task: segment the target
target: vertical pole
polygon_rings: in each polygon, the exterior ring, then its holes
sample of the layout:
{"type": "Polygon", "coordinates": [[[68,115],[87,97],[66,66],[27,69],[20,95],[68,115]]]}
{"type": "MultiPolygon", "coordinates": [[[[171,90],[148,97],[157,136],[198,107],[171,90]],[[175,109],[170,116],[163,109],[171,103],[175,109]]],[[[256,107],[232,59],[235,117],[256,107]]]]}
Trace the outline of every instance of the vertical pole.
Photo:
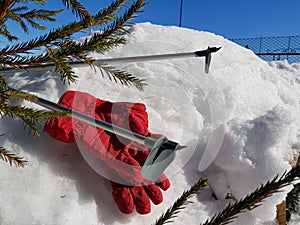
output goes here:
{"type": "Polygon", "coordinates": [[[258,39],[260,40],[259,45],[259,53],[261,53],[262,41],[263,38],[261,37],[258,39]]]}
{"type": "MultiPolygon", "coordinates": [[[[288,42],[287,53],[292,53],[292,50],[290,46],[291,44],[291,36],[288,37],[288,42]]],[[[289,54],[287,54],[287,58],[286,58],[288,62],[289,58],[289,54]]]]}
{"type": "Polygon", "coordinates": [[[180,15],[179,26],[182,27],[182,20],[183,6],[183,0],[180,0],[180,15]]]}

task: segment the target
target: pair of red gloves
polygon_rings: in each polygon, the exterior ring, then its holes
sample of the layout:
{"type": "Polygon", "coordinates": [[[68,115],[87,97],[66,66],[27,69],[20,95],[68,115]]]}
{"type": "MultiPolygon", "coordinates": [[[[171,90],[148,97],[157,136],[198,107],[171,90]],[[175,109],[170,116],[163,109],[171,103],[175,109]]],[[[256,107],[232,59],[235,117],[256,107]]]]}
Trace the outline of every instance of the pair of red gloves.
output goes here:
{"type": "MultiPolygon", "coordinates": [[[[140,214],[148,214],[151,210],[150,200],[155,204],[160,204],[163,200],[161,189],[165,191],[169,188],[170,184],[168,179],[164,174],[155,182],[144,179],[140,172],[143,165],[150,151],[146,146],[134,142],[117,136],[114,134],[72,118],[65,116],[49,119],[46,123],[44,129],[51,136],[56,139],[69,143],[76,142],[105,163],[107,170],[114,177],[111,181],[112,191],[113,198],[121,212],[128,214],[133,212],[136,205],[136,211],[140,214]],[[120,178],[115,179],[116,175],[120,178]]],[[[148,117],[145,105],[140,103],[118,102],[114,103],[96,98],[89,94],[76,91],[67,91],[61,97],[58,104],[94,117],[97,119],[125,128],[144,136],[154,136],[158,137],[160,135],[152,135],[148,129],[148,117]]]]}

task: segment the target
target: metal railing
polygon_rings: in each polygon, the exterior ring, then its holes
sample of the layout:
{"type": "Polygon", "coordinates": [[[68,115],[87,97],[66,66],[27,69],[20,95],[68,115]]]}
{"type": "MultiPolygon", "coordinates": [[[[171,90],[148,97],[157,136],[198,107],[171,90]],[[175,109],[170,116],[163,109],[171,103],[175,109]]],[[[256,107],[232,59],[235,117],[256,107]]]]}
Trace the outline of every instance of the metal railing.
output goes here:
{"type": "Polygon", "coordinates": [[[287,60],[289,63],[300,62],[300,36],[283,36],[281,37],[267,37],[253,38],[249,38],[229,39],[232,41],[244,47],[252,50],[252,51],[263,59],[267,61],[287,60]]]}

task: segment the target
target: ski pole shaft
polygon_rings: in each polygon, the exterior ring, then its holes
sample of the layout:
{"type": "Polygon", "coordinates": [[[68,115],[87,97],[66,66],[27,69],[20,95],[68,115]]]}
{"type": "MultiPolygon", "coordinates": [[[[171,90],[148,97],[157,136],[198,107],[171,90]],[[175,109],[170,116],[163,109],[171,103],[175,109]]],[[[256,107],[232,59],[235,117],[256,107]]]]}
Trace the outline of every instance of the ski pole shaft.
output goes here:
{"type": "MultiPolygon", "coordinates": [[[[175,151],[185,148],[187,146],[181,146],[177,143],[169,140],[164,136],[157,139],[149,137],[147,137],[123,128],[101,120],[99,120],[91,116],[85,114],[73,109],[69,108],[63,106],[48,100],[40,97],[36,97],[36,99],[31,101],[45,108],[55,111],[67,113],[65,115],[83,122],[123,137],[129,140],[131,140],[149,147],[150,152],[143,165],[141,169],[141,173],[145,179],[156,181],[161,175],[166,168],[171,164],[175,157],[175,151]]],[[[20,91],[10,88],[10,90],[23,93],[25,92],[20,91]]]]}
{"type": "Polygon", "coordinates": [[[130,140],[140,143],[150,148],[150,152],[143,165],[141,169],[141,173],[144,178],[155,181],[159,178],[165,169],[171,164],[175,157],[175,151],[185,148],[187,146],[181,146],[177,143],[169,140],[164,136],[156,139],[150,137],[146,137],[123,128],[97,119],[88,115],[82,113],[78,111],[62,106],[58,104],[42,98],[38,97],[35,103],[39,105],[54,111],[66,112],[69,114],[68,116],[86,123],[123,137],[130,140]]]}
{"type": "Polygon", "coordinates": [[[115,134],[139,143],[146,145],[151,148],[154,143],[155,143],[156,139],[146,137],[123,128],[95,118],[91,116],[87,115],[76,110],[65,107],[40,97],[39,96],[35,102],[35,103],[46,108],[54,111],[65,112],[69,114],[69,116],[73,118],[81,121],[91,125],[105,130],[115,134]]]}
{"type": "MultiPolygon", "coordinates": [[[[91,125],[97,127],[125,138],[142,144],[148,146],[150,149],[154,146],[158,139],[147,137],[123,128],[118,126],[95,118],[91,116],[85,114],[73,109],[68,108],[48,100],[37,96],[37,100],[34,101],[36,104],[53,111],[64,112],[70,117],[81,121],[91,125]]],[[[169,140],[161,146],[166,149],[178,150],[182,148],[179,144],[173,141],[169,140]]],[[[10,90],[21,92],[12,88],[10,90]]]]}
{"type": "MultiPolygon", "coordinates": [[[[211,53],[218,51],[221,48],[213,47],[209,47],[205,50],[198,51],[192,52],[179,53],[167,54],[154,55],[140,56],[128,57],[105,59],[101,59],[95,60],[94,64],[99,64],[104,63],[113,65],[118,64],[129,63],[138,62],[153,61],[157,60],[176,59],[180,58],[197,57],[209,57],[211,53]]],[[[1,72],[24,71],[32,71],[39,70],[43,69],[52,70],[56,67],[54,63],[47,63],[49,64],[40,65],[24,66],[16,68],[14,67],[4,67],[0,69],[1,72]]],[[[69,62],[70,65],[73,65],[77,67],[83,67],[87,66],[87,64],[81,61],[75,61],[73,62],[69,62]]]]}
{"type": "MultiPolygon", "coordinates": [[[[100,60],[96,60],[96,62],[103,62],[109,64],[117,64],[128,63],[137,62],[152,61],[159,60],[176,59],[180,58],[199,57],[205,57],[208,51],[209,50],[200,50],[202,51],[188,52],[182,53],[164,54],[156,55],[140,56],[130,57],[118,58],[106,59],[100,60]]],[[[211,47],[207,48],[210,49],[210,52],[214,52],[220,49],[215,47],[209,48],[211,47]]]]}

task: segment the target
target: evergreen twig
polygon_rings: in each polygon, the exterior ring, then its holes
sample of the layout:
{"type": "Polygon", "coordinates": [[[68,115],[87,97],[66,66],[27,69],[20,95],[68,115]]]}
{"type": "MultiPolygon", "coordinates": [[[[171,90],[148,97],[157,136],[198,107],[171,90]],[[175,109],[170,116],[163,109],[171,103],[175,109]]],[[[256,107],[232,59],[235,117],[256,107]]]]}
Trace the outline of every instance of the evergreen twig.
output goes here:
{"type": "Polygon", "coordinates": [[[300,199],[300,183],[298,183],[294,185],[294,187],[291,192],[288,193],[286,201],[287,206],[287,210],[291,212],[289,213],[296,213],[298,210],[300,199]]]}
{"type": "Polygon", "coordinates": [[[221,212],[217,214],[210,219],[201,225],[223,225],[231,223],[237,216],[238,214],[246,211],[251,210],[261,205],[264,200],[269,197],[275,193],[280,191],[280,189],[291,184],[293,182],[300,176],[300,165],[298,165],[294,168],[293,168],[288,172],[283,173],[283,174],[280,178],[279,175],[276,176],[265,184],[258,188],[253,192],[235,203],[231,203],[221,212]]]}
{"type": "Polygon", "coordinates": [[[0,1],[0,34],[6,37],[9,41],[18,40],[18,38],[12,35],[8,29],[6,23],[9,20],[16,21],[14,22],[18,23],[25,33],[29,33],[28,27],[25,22],[25,21],[32,27],[36,29],[46,29],[46,26],[41,25],[36,21],[55,21],[54,16],[62,12],[64,10],[58,10],[54,11],[48,10],[38,10],[34,9],[30,11],[27,6],[21,4],[32,3],[45,5],[47,1],[43,0],[29,0],[25,1],[17,0],[19,1],[12,0],[0,1]]]}
{"type": "Polygon", "coordinates": [[[16,116],[20,118],[23,122],[24,126],[24,128],[29,128],[29,132],[33,134],[35,136],[40,136],[40,131],[38,127],[37,128],[37,124],[42,124],[47,119],[56,116],[62,116],[67,115],[66,113],[50,111],[45,110],[41,110],[23,106],[14,106],[3,104],[4,105],[0,105],[0,116],[7,116],[11,117],[16,116]]]}
{"type": "MultiPolygon", "coordinates": [[[[299,208],[300,198],[300,182],[299,182],[295,184],[292,190],[287,194],[286,203],[286,209],[290,216],[291,213],[295,213],[297,212],[299,208]]],[[[296,166],[300,164],[300,159],[299,154],[295,154],[294,157],[294,161],[292,162],[292,166],[296,166]]]]}
{"type": "Polygon", "coordinates": [[[75,0],[62,0],[62,1],[66,6],[69,10],[70,8],[72,12],[73,13],[77,16],[81,17],[82,18],[89,18],[90,16],[89,12],[85,9],[85,8],[79,1],[75,0]]]}
{"type": "Polygon", "coordinates": [[[208,187],[208,183],[206,178],[201,177],[189,190],[183,192],[183,193],[180,198],[177,199],[172,206],[164,213],[161,216],[156,222],[155,225],[161,225],[172,222],[172,219],[175,218],[180,211],[180,210],[184,209],[187,204],[191,203],[191,201],[189,201],[190,198],[199,192],[199,191],[208,187]]]}
{"type": "MultiPolygon", "coordinates": [[[[79,59],[89,64],[93,64],[94,60],[87,60],[87,52],[92,52],[103,53],[109,51],[118,46],[125,43],[125,39],[121,35],[127,32],[126,27],[131,25],[130,20],[134,18],[136,13],[141,11],[141,7],[145,5],[144,0],[136,0],[119,18],[115,14],[117,9],[126,3],[124,0],[120,0],[114,2],[104,10],[100,10],[95,16],[90,15],[88,18],[84,17],[79,21],[73,22],[49,32],[47,35],[32,39],[26,42],[20,43],[0,49],[0,64],[18,67],[29,65],[39,65],[43,63],[56,63],[56,71],[64,82],[66,81],[69,83],[75,82],[77,78],[69,64],[69,58],[71,57],[79,59]],[[87,39],[82,43],[78,43],[72,40],[68,37],[76,32],[80,31],[92,26],[97,26],[110,21],[112,23],[104,27],[102,31],[94,34],[91,38],[87,39]],[[21,54],[29,51],[43,46],[47,48],[47,52],[37,55],[25,55],[21,54]]],[[[142,90],[143,80],[137,78],[124,72],[111,67],[102,68],[114,77],[123,84],[136,86],[140,90],[142,90]]],[[[76,6],[76,1],[63,1],[70,6],[74,3],[76,6]]]]}
{"type": "Polygon", "coordinates": [[[118,80],[122,85],[128,86],[132,85],[136,87],[138,90],[142,91],[146,85],[145,80],[140,78],[138,78],[124,71],[119,70],[106,64],[102,64],[96,63],[95,64],[101,71],[103,77],[105,73],[106,74],[110,80],[114,80],[117,84],[118,80]]]}
{"type": "Polygon", "coordinates": [[[20,157],[16,155],[15,154],[10,152],[4,148],[2,147],[0,147],[0,154],[2,158],[5,162],[9,162],[9,163],[11,167],[13,163],[14,164],[18,167],[24,167],[27,163],[27,161],[22,158],[24,157],[20,157]]]}

